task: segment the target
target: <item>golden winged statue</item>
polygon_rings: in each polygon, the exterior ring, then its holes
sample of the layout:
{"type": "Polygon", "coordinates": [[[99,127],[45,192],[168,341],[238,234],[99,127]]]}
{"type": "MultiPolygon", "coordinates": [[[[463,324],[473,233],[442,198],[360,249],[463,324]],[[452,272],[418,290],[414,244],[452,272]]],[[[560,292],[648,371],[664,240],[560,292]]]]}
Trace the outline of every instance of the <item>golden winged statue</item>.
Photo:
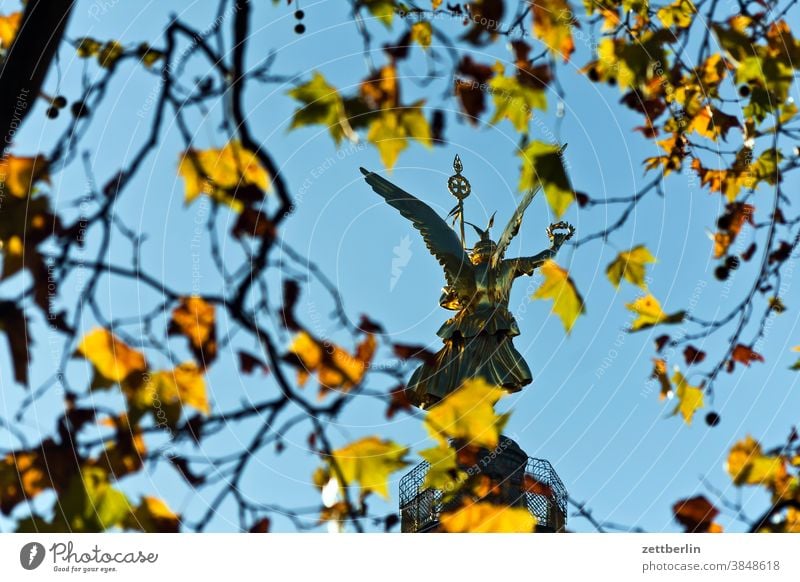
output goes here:
{"type": "Polygon", "coordinates": [[[450,191],[459,199],[459,204],[449,215],[461,219],[461,237],[428,205],[377,174],[360,167],[368,184],[420,232],[428,249],[443,267],[447,284],[440,299],[441,307],[458,312],[443,324],[437,333],[445,345],[432,360],[415,369],[406,389],[409,400],[420,408],[430,407],[460,386],[465,379],[482,376],[489,383],[502,386],[510,392],[516,392],[532,381],[531,371],[521,354],[513,347],[512,338],[521,333],[508,307],[509,297],[514,280],[519,276],[532,274],[535,269],[554,256],[565,241],[574,234],[574,227],[562,222],[551,224],[547,231],[552,246],[534,256],[506,259],[504,255],[512,239],[519,231],[525,211],[537,193],[538,187],[526,192],[496,244],[489,234],[494,215],[485,230],[469,223],[479,235],[479,240],[470,250],[464,247],[463,199],[470,193],[469,183],[460,175],[461,163],[456,155],[456,175],[449,180],[450,191]]]}

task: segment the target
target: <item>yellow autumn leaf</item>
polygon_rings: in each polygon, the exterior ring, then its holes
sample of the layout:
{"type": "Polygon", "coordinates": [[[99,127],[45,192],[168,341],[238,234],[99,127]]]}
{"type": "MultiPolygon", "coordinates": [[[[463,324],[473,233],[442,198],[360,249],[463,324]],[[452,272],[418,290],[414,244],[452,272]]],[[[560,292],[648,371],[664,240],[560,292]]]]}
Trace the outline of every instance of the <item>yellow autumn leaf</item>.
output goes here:
{"type": "Polygon", "coordinates": [[[0,193],[6,192],[17,198],[24,198],[28,196],[37,181],[49,182],[49,176],[47,172],[48,163],[45,157],[40,155],[30,157],[9,155],[0,159],[0,193]]]}
{"type": "Polygon", "coordinates": [[[549,260],[542,265],[540,271],[545,280],[531,298],[536,299],[553,299],[552,310],[561,320],[566,332],[570,332],[578,317],[585,312],[584,302],[569,274],[567,270],[563,269],[553,260],[549,260]]]}
{"type": "Polygon", "coordinates": [[[702,389],[689,384],[685,377],[681,372],[676,370],[671,379],[672,383],[676,386],[675,390],[675,394],[678,401],[672,413],[673,416],[680,413],[687,425],[691,425],[693,417],[696,411],[704,405],[703,393],[702,389]]]}
{"type": "Polygon", "coordinates": [[[678,28],[686,28],[690,26],[696,11],[695,7],[691,0],[677,0],[671,4],[658,9],[657,16],[664,26],[668,28],[675,26],[678,28]]]}
{"type": "MultiPolygon", "coordinates": [[[[409,464],[404,458],[409,449],[389,440],[382,440],[374,436],[360,439],[332,452],[333,458],[341,471],[343,477],[348,485],[359,483],[363,496],[372,491],[385,499],[389,497],[388,477],[394,472],[404,468],[409,464]]],[[[331,476],[337,476],[335,472],[331,469],[331,476]]]]}
{"type": "Polygon", "coordinates": [[[172,511],[164,501],[158,498],[149,496],[144,496],[141,500],[140,504],[131,511],[124,523],[124,528],[150,533],[177,533],[180,528],[180,517],[172,511]]]}
{"type": "Polygon", "coordinates": [[[463,385],[440,401],[430,409],[424,421],[424,425],[430,434],[443,445],[448,443],[450,439],[456,439],[470,445],[480,447],[493,448],[497,446],[500,433],[509,415],[497,415],[494,410],[494,404],[507,393],[503,388],[488,384],[482,377],[466,380],[463,385]]]}
{"type": "Polygon", "coordinates": [[[763,485],[767,487],[773,486],[777,480],[787,475],[784,459],[779,456],[764,456],[761,444],[748,434],[746,438],[736,443],[730,450],[726,466],[726,470],[731,477],[735,485],[763,485]]]}
{"type": "Polygon", "coordinates": [[[663,401],[673,393],[672,386],[667,371],[667,364],[665,360],[660,358],[653,359],[654,366],[650,377],[658,381],[660,388],[659,399],[663,401]]]}
{"type": "Polygon", "coordinates": [[[640,297],[633,302],[626,304],[626,308],[638,315],[631,325],[630,331],[634,332],[654,326],[658,324],[673,324],[680,323],[685,316],[685,311],[680,311],[669,315],[664,312],[658,300],[652,294],[648,294],[640,297]]]}
{"type": "Polygon", "coordinates": [[[223,148],[217,149],[196,150],[192,149],[184,152],[178,167],[178,173],[183,177],[185,184],[185,202],[191,204],[199,195],[204,194],[219,202],[226,204],[236,211],[241,212],[244,208],[244,202],[237,197],[237,190],[247,186],[254,186],[264,192],[270,188],[269,176],[256,155],[236,141],[230,141],[223,148]]]}
{"type": "Polygon", "coordinates": [[[17,33],[22,17],[22,12],[18,11],[4,16],[0,16],[0,48],[7,50],[9,49],[17,33]]]}
{"type": "Polygon", "coordinates": [[[365,6],[370,13],[380,21],[388,28],[391,28],[391,25],[396,7],[395,0],[361,0],[361,5],[365,6]]]}
{"type": "Polygon", "coordinates": [[[646,271],[646,265],[655,263],[656,259],[644,245],[639,245],[628,250],[620,252],[611,264],[607,266],[606,273],[609,279],[616,288],[619,288],[620,283],[623,278],[633,284],[638,286],[643,289],[648,288],[645,281],[646,271]]]}
{"type": "Polygon", "coordinates": [[[536,525],[536,520],[526,508],[502,506],[486,502],[468,503],[456,510],[442,513],[440,517],[440,522],[444,531],[452,533],[531,533],[536,525]]]}
{"type": "Polygon", "coordinates": [[[427,49],[430,47],[432,40],[432,26],[430,22],[426,21],[418,21],[411,25],[411,39],[420,45],[423,49],[427,49]]]}
{"type": "Polygon", "coordinates": [[[719,136],[725,139],[728,133],[731,129],[740,125],[738,120],[735,116],[729,115],[717,109],[710,106],[705,106],[692,118],[687,128],[687,133],[693,131],[706,138],[716,141],[719,136]]]}
{"type": "Polygon", "coordinates": [[[85,335],[78,346],[76,353],[90,362],[101,377],[113,383],[121,382],[134,372],[144,372],[148,368],[143,354],[127,345],[115,335],[106,329],[97,327],[85,335]]]}
{"type": "Polygon", "coordinates": [[[378,149],[382,162],[387,169],[392,169],[396,163],[400,153],[406,149],[412,139],[418,141],[428,148],[432,147],[431,130],[421,108],[417,107],[384,110],[371,121],[366,139],[378,149]]]}
{"type": "Polygon", "coordinates": [[[446,497],[448,493],[454,493],[467,477],[466,473],[459,468],[456,458],[456,449],[446,444],[441,445],[420,451],[419,455],[430,464],[422,488],[431,488],[444,492],[446,497]]]}
{"type": "Polygon", "coordinates": [[[438,10],[438,9],[441,5],[443,1],[444,0],[431,0],[433,10],[438,10]]]}
{"type": "Polygon", "coordinates": [[[152,374],[152,382],[162,403],[169,405],[178,404],[183,407],[189,406],[205,414],[210,414],[210,408],[205,379],[201,369],[193,362],[184,362],[172,370],[162,370],[152,374]]]}
{"type": "Polygon", "coordinates": [[[499,62],[493,67],[496,73],[489,82],[490,91],[495,108],[495,113],[490,123],[495,124],[504,119],[508,119],[519,133],[528,133],[528,126],[534,109],[547,110],[546,94],[543,88],[535,87],[521,83],[516,75],[510,76],[504,76],[504,66],[499,62]]]}
{"type": "Polygon", "coordinates": [[[560,218],[575,199],[574,193],[562,159],[562,148],[555,144],[550,144],[534,140],[518,153],[522,160],[522,165],[519,184],[520,191],[527,191],[541,185],[548,203],[556,216],[560,218]]]}
{"type": "Polygon", "coordinates": [[[568,61],[575,48],[572,32],[572,26],[577,24],[574,19],[569,3],[565,0],[537,0],[533,5],[533,24],[535,36],[543,42],[553,55],[562,57],[564,61],[568,61]]]}

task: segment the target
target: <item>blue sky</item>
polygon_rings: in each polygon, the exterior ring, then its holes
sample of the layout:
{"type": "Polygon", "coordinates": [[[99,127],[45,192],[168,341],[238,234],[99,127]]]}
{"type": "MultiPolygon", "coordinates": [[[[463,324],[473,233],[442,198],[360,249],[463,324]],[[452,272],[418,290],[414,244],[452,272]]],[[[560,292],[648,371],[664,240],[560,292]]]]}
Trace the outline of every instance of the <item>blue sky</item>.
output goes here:
{"type": "MultiPolygon", "coordinates": [[[[668,329],[625,334],[632,315],[623,307],[642,293],[626,283],[617,292],[605,277],[605,267],[619,251],[644,243],[659,260],[650,270],[650,289],[669,313],[694,304],[693,315],[706,318],[725,313],[743,297],[754,273],[745,264],[726,285],[715,280],[708,230],[713,229],[724,202],[703,190],[689,173],[666,179],[663,197],[650,194],[606,245],[597,240],[575,251],[566,245],[559,255],[586,301],[586,311],[568,337],[547,302],[528,300],[540,279],[519,279],[510,302],[523,334],[514,341],[532,368],[535,383],[500,404],[513,412],[507,431],[530,455],[550,459],[573,497],[588,503],[597,517],[657,531],[676,531],[670,509],[676,500],[702,492],[701,475],[736,499],[723,467],[729,446],[749,433],[766,444],[781,443],[798,417],[797,374],[787,370],[794,359],[789,349],[800,342],[795,306],[774,321],[759,350],[767,359],[718,382],[713,409],[723,417],[721,425],[709,429],[698,415],[692,427],[668,415],[673,405],[659,402],[657,385],[649,383],[654,338],[668,329]]],[[[291,85],[253,85],[246,96],[251,129],[280,163],[298,207],[281,232],[284,241],[320,266],[341,291],[347,315],[356,321],[362,312],[381,322],[393,341],[440,347],[435,332],[449,315],[436,304],[444,277],[411,225],[379,199],[362,180],[358,167],[382,169],[376,150],[364,143],[336,148],[324,127],[287,132],[294,104],[285,94],[291,85]],[[410,258],[392,287],[392,261],[399,245],[409,250],[410,258]]],[[[405,103],[426,96],[426,106],[448,110],[447,145],[428,150],[416,143],[402,153],[390,179],[445,214],[454,203],[445,186],[456,152],[473,187],[466,218],[481,225],[495,209],[501,226],[514,210],[518,194],[518,135],[509,122],[474,128],[457,118],[454,101],[441,99],[451,80],[447,76],[422,89],[413,84],[428,72],[424,54],[416,47],[412,58],[400,66],[405,103]]],[[[558,75],[566,93],[563,118],[556,122],[557,94],[548,93],[549,109],[531,124],[531,138],[570,143],[566,154],[574,187],[594,198],[632,194],[653,178],[643,173],[642,159],[659,153],[653,144],[632,131],[641,118],[619,104],[619,90],[594,84],[576,72],[587,60],[588,44],[578,39],[576,56],[558,75]]],[[[200,268],[200,292],[218,292],[220,284],[207,257],[192,266],[193,227],[209,208],[201,202],[184,206],[183,184],[174,171],[183,147],[176,128],[169,122],[158,149],[147,161],[117,207],[130,226],[149,232],[143,256],[148,270],[188,292],[193,270],[200,268]]],[[[273,73],[306,79],[316,69],[344,93],[351,93],[366,74],[362,44],[343,0],[303,3],[307,34],[295,35],[293,8],[258,3],[248,59],[251,65],[276,52],[273,73]]],[[[148,96],[157,88],[158,77],[129,62],[114,81],[81,147],[89,151],[94,174],[102,185],[130,156],[149,130],[148,96]]],[[[175,12],[202,31],[214,20],[215,2],[98,3],[79,2],[69,27],[69,37],[115,38],[130,46],[146,40],[157,46],[170,13],[175,12]]],[[[285,434],[286,451],[277,457],[269,447],[252,460],[242,487],[255,497],[289,507],[317,505],[320,499],[309,479],[318,461],[307,449],[308,426],[285,434]]],[[[382,403],[358,395],[330,432],[337,446],[372,433],[410,445],[416,451],[430,445],[417,414],[386,420],[382,403]]],[[[247,399],[264,400],[275,387],[269,382],[238,375],[233,353],[224,353],[208,377],[214,410],[231,410],[247,399]]],[[[212,495],[194,492],[163,462],[152,473],[126,479],[122,486],[132,496],[160,494],[177,510],[196,517],[212,495]]],[[[351,344],[335,331],[330,296],[313,282],[305,291],[296,313],[316,334],[351,344]]],[[[101,280],[106,309],[118,318],[152,309],[156,299],[142,286],[101,280]]],[[[542,196],[535,200],[508,254],[531,255],[548,246],[544,228],[554,219],[542,196]]],[[[30,154],[47,149],[66,120],[46,120],[41,103],[21,134],[15,153],[30,154]]],[[[50,432],[61,399],[54,390],[32,407],[20,426],[32,438],[50,432]]],[[[59,210],[84,195],[86,179],[79,160],[52,179],[59,210]]],[[[84,63],[65,49],[47,89],[76,96],[84,63]]],[[[564,217],[577,227],[579,237],[600,230],[616,219],[616,207],[579,210],[573,205],[564,217]]],[[[0,383],[4,416],[8,418],[25,393],[11,377],[7,349],[0,349],[0,383]]],[[[257,421],[237,425],[192,454],[212,454],[241,448],[257,421]]],[[[36,336],[32,385],[47,378],[57,361],[44,329],[36,336]]],[[[198,148],[222,146],[219,108],[194,124],[198,148]]],[[[500,59],[510,66],[511,53],[501,43],[487,52],[476,49],[472,57],[485,63],[500,59]]],[[[235,517],[227,504],[211,524],[214,530],[231,530],[235,517]]],[[[387,38],[380,24],[371,22],[375,63],[384,62],[379,47],[387,38]]],[[[85,386],[89,371],[84,361],[69,364],[73,385],[85,386]]],[[[744,490],[743,499],[756,515],[767,500],[759,491],[744,490]]],[[[724,348],[724,332],[698,347],[716,355],[724,348]]],[[[114,240],[109,251],[118,261],[130,252],[123,240],[114,240]]],[[[191,60],[186,78],[207,72],[205,61],[191,60]]],[[[370,510],[379,515],[397,504],[396,493],[385,506],[373,499],[370,510]]],[[[442,19],[434,22],[450,33],[459,33],[460,23],[442,19]]],[[[367,387],[382,390],[393,384],[376,375],[367,387]]],[[[228,231],[235,217],[223,210],[219,223],[228,231]]],[[[292,529],[289,521],[273,515],[274,529],[292,529]]],[[[224,255],[235,265],[239,249],[226,245],[224,255]]],[[[574,518],[569,526],[580,531],[591,529],[585,521],[574,518]]],[[[97,396],[99,402],[122,403],[114,394],[97,396]]],[[[80,281],[70,281],[65,293],[78,293],[80,281]]],[[[7,12],[18,3],[2,1],[0,11],[7,12]]],[[[746,232],[739,243],[745,248],[753,232],[746,232]]],[[[798,296],[788,275],[789,297],[798,296]]],[[[90,63],[85,74],[96,75],[99,69],[90,63]]],[[[392,358],[384,349],[377,363],[392,358]]],[[[723,516],[722,525],[738,527],[723,516]]],[[[447,62],[437,68],[447,75],[447,62]]]]}

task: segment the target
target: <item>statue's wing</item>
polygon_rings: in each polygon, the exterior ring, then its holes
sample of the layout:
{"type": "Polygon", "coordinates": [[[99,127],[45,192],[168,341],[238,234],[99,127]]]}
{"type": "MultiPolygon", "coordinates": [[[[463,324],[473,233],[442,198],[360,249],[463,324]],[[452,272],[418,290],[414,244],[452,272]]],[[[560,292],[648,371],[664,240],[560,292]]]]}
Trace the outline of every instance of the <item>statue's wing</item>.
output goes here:
{"type": "Polygon", "coordinates": [[[463,249],[460,239],[448,224],[428,205],[377,174],[371,172],[361,167],[361,171],[365,176],[368,184],[404,217],[410,220],[415,228],[421,233],[427,247],[444,268],[446,279],[449,285],[464,293],[471,294],[475,287],[474,270],[467,254],[463,249]]]}
{"type": "Polygon", "coordinates": [[[520,202],[499,239],[497,243],[497,248],[492,258],[492,265],[495,266],[501,261],[511,241],[518,232],[522,222],[525,211],[541,188],[538,184],[537,186],[527,191],[520,202]]]}

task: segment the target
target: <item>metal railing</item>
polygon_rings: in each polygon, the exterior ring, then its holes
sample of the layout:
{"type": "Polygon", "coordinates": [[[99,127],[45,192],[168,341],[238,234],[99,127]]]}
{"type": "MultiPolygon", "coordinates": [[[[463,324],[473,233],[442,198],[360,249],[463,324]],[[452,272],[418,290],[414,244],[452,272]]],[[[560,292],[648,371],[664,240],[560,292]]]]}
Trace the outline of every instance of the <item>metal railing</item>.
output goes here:
{"type": "MultiPolygon", "coordinates": [[[[525,482],[519,493],[524,497],[526,509],[537,519],[537,529],[543,531],[564,531],[567,519],[567,490],[551,464],[547,460],[528,457],[525,469],[525,482]]],[[[443,509],[443,492],[437,489],[423,487],[430,464],[423,461],[400,479],[400,499],[401,531],[410,533],[432,531],[438,526],[440,515],[443,509]]]]}

